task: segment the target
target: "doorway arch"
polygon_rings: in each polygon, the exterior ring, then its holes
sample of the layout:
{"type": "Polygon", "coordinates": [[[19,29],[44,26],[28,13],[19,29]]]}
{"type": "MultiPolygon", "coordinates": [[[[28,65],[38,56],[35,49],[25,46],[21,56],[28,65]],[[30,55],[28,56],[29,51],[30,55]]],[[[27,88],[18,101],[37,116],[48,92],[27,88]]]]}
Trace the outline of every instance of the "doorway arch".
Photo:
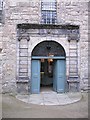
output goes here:
{"type": "Polygon", "coordinates": [[[41,86],[50,85],[52,84],[52,90],[56,91],[57,92],[65,92],[66,76],[66,54],[64,49],[63,46],[61,46],[58,42],[52,41],[44,41],[42,42],[41,42],[35,46],[32,52],[32,56],[31,71],[31,93],[39,93],[40,91],[41,86]]]}
{"type": "Polygon", "coordinates": [[[66,54],[64,49],[62,45],[55,41],[44,41],[39,43],[34,47],[34,49],[32,51],[32,56],[48,56],[48,53],[54,54],[54,56],[62,56],[66,57],[66,54]]]}

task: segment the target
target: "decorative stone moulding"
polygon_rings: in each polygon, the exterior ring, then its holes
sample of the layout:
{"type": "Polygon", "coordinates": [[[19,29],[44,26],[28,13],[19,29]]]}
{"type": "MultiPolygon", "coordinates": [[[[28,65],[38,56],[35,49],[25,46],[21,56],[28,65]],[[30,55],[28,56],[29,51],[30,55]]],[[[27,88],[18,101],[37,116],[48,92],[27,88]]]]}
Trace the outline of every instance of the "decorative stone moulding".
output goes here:
{"type": "Polygon", "coordinates": [[[18,41],[19,41],[23,38],[20,37],[18,37],[18,41]]]}
{"type": "MultiPolygon", "coordinates": [[[[56,24],[58,25],[55,25],[51,24],[53,25],[47,24],[19,24],[18,23],[17,28],[19,32],[18,33],[20,37],[21,40],[21,36],[26,39],[27,39],[28,42],[30,40],[29,36],[30,32],[29,34],[28,29],[34,29],[32,30],[38,29],[38,33],[37,31],[36,34],[42,35],[46,35],[50,34],[55,35],[64,35],[68,36],[68,41],[73,40],[77,40],[78,42],[79,38],[79,26],[75,25],[70,25],[66,24],[60,25],[56,24]]],[[[35,34],[35,32],[33,33],[35,34]]],[[[32,32],[31,34],[33,34],[32,32]]]]}
{"type": "Polygon", "coordinates": [[[20,41],[22,39],[26,39],[28,42],[30,39],[29,35],[25,36],[27,35],[23,36],[25,35],[21,35],[18,37],[18,41],[20,41]]]}
{"type": "Polygon", "coordinates": [[[74,29],[76,30],[69,30],[68,33],[68,41],[74,40],[78,41],[80,36],[79,35],[79,29],[74,29]]]}

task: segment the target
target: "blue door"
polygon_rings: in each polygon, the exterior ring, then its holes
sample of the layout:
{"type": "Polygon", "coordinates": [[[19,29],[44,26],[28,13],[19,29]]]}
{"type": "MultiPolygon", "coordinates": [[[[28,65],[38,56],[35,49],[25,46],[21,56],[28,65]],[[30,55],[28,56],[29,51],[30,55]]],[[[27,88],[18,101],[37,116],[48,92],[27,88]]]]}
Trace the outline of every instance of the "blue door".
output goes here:
{"type": "Polygon", "coordinates": [[[65,60],[57,60],[57,92],[65,92],[65,80],[66,82],[65,78],[66,79],[65,75],[66,76],[65,64],[65,60]]]}
{"type": "Polygon", "coordinates": [[[54,64],[54,71],[53,76],[54,74],[53,79],[53,88],[56,92],[61,93],[65,92],[65,84],[66,82],[65,83],[66,79],[65,75],[66,77],[65,64],[65,60],[56,60],[54,64]]]}
{"type": "Polygon", "coordinates": [[[35,93],[36,94],[40,92],[40,61],[38,60],[32,60],[32,69],[31,76],[32,74],[31,79],[32,77],[31,82],[31,93],[35,93]]]}

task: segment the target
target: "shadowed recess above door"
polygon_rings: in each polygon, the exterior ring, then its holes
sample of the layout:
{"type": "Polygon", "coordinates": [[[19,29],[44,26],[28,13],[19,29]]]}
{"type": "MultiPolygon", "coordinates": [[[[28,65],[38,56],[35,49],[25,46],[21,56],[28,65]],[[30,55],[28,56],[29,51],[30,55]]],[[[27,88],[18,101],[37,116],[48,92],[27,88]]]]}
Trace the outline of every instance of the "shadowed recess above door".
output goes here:
{"type": "Polygon", "coordinates": [[[33,49],[32,54],[32,56],[51,56],[49,55],[58,56],[66,56],[65,53],[65,51],[63,47],[58,43],[54,41],[44,41],[40,43],[33,49]]]}

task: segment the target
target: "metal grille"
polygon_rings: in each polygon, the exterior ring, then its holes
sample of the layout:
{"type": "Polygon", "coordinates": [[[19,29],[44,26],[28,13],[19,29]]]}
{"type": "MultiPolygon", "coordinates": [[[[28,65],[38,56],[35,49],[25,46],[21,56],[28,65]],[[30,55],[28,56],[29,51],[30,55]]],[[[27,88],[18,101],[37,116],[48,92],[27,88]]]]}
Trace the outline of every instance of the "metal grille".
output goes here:
{"type": "Polygon", "coordinates": [[[57,18],[56,13],[56,2],[55,1],[51,2],[46,2],[42,1],[41,3],[42,15],[42,23],[47,24],[55,24],[56,22],[56,16],[57,18]]]}

